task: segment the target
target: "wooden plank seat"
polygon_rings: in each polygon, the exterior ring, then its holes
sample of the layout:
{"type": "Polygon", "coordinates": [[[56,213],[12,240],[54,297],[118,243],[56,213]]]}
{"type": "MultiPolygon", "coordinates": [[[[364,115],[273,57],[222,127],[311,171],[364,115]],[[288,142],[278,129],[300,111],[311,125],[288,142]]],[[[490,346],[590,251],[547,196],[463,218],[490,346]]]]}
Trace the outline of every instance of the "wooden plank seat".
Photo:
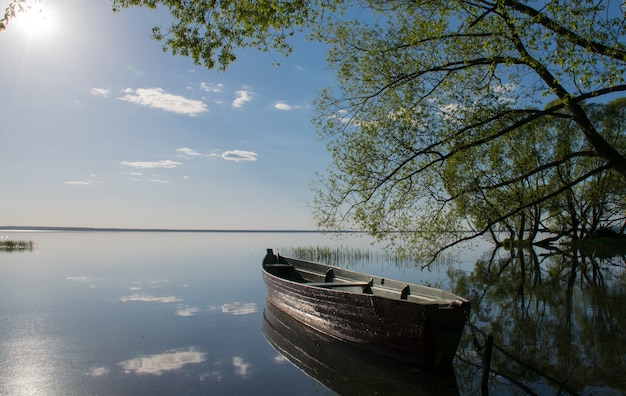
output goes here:
{"type": "Polygon", "coordinates": [[[305,283],[306,285],[318,287],[326,287],[330,288],[337,287],[364,287],[371,286],[371,282],[312,282],[308,283],[305,283]]]}
{"type": "Polygon", "coordinates": [[[267,268],[293,268],[293,265],[289,264],[265,264],[264,266],[267,268]]]}

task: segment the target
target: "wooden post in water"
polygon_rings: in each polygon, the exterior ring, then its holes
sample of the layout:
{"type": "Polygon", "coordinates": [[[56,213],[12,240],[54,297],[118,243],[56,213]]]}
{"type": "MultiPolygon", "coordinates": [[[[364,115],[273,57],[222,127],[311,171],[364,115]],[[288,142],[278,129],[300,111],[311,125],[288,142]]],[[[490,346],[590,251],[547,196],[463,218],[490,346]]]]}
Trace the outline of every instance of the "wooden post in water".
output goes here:
{"type": "Polygon", "coordinates": [[[485,352],[483,358],[483,366],[481,384],[482,395],[488,395],[488,387],[490,367],[492,354],[493,344],[493,336],[488,334],[485,346],[485,352]]]}

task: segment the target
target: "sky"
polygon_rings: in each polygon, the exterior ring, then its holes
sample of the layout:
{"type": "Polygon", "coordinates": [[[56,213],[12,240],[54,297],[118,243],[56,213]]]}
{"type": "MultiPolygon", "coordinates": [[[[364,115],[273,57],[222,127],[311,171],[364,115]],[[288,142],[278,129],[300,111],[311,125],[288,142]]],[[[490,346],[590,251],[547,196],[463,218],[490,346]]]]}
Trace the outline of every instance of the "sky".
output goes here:
{"type": "MultiPolygon", "coordinates": [[[[0,226],[39,226],[196,229],[316,229],[309,206],[312,200],[311,186],[317,172],[323,173],[331,161],[324,142],[319,140],[311,121],[312,103],[318,91],[332,84],[333,76],[326,66],[324,47],[300,40],[294,41],[295,51],[289,58],[250,50],[240,52],[237,61],[223,73],[194,65],[191,59],[162,52],[161,44],[149,38],[152,26],[159,24],[167,26],[168,14],[137,7],[113,14],[108,0],[44,0],[32,19],[24,13],[9,23],[7,30],[0,32],[0,192],[0,226]]],[[[0,0],[2,11],[9,1],[0,0]]]]}

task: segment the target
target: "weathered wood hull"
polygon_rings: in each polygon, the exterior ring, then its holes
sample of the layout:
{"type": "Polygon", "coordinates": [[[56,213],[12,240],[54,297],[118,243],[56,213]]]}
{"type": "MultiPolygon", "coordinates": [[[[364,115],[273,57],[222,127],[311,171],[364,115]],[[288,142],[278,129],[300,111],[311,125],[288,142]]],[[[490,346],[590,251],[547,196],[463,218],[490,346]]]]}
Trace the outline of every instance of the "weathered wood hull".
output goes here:
{"type": "Polygon", "coordinates": [[[450,368],[464,327],[469,314],[470,302],[443,291],[367,275],[321,264],[275,256],[269,249],[263,265],[263,276],[266,286],[267,301],[300,322],[330,336],[364,347],[387,356],[427,368],[450,368]],[[333,286],[323,287],[324,282],[333,286]]]}

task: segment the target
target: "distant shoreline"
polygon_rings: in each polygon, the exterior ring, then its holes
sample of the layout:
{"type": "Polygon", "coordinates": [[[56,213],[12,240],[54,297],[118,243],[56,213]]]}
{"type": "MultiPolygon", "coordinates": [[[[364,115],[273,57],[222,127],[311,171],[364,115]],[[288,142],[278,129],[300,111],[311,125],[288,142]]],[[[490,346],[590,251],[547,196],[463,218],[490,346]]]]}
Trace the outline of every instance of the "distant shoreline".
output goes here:
{"type": "Polygon", "coordinates": [[[0,226],[0,232],[156,232],[199,233],[360,233],[357,231],[343,231],[321,230],[301,230],[283,229],[279,230],[265,229],[254,230],[248,229],[177,229],[155,228],[107,228],[85,227],[62,227],[40,226],[0,226]]]}

